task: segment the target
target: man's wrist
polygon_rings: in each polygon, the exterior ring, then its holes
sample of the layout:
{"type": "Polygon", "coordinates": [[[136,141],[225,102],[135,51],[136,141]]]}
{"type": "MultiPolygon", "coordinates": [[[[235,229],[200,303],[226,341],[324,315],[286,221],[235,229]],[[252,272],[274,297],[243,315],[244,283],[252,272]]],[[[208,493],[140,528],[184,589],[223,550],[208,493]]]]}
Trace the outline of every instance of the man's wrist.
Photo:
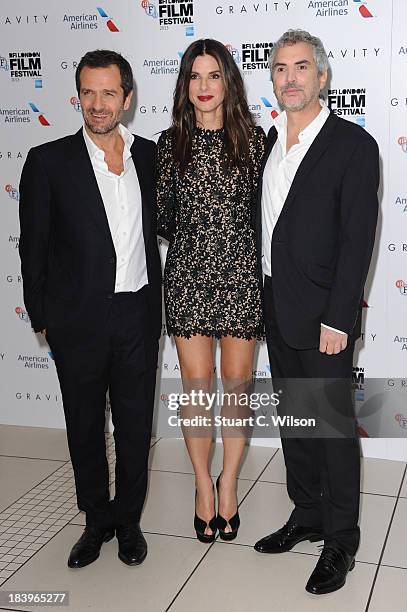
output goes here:
{"type": "Polygon", "coordinates": [[[321,323],[321,327],[323,327],[344,335],[347,335],[347,333],[343,331],[325,324],[323,323],[321,323]]]}

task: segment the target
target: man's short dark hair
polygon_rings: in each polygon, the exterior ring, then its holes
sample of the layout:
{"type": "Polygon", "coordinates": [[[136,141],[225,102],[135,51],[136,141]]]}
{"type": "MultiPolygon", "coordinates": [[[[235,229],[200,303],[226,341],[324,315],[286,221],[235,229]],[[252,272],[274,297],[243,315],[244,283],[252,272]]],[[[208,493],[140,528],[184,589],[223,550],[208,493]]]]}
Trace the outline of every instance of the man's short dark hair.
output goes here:
{"type": "Polygon", "coordinates": [[[95,68],[103,68],[111,65],[115,65],[119,68],[121,77],[121,86],[123,90],[125,100],[133,88],[133,75],[131,67],[128,61],[120,54],[111,50],[103,50],[100,49],[87,52],[81,59],[77,67],[75,75],[76,87],[79,96],[80,94],[80,73],[84,67],[95,68]]]}

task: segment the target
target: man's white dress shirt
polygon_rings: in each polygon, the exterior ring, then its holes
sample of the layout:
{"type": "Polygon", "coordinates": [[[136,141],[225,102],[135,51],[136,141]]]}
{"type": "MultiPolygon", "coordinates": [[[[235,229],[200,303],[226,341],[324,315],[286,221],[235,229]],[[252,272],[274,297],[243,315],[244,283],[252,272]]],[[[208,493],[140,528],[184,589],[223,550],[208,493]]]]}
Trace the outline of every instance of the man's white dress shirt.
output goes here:
{"type": "MultiPolygon", "coordinates": [[[[298,135],[299,142],[286,151],[287,145],[287,116],[285,111],[274,119],[274,125],[277,131],[277,138],[264,168],[261,205],[262,209],[262,246],[263,254],[262,263],[263,273],[268,276],[272,276],[271,263],[271,243],[273,231],[283,207],[296,173],[304,157],[329,116],[330,111],[324,101],[320,99],[321,110],[315,119],[303,130],[298,135]]],[[[323,324],[323,326],[336,331],[341,331],[323,324]]]]}
{"type": "Polygon", "coordinates": [[[142,204],[140,187],[135,167],[130,150],[135,138],[126,127],[119,124],[119,132],[124,141],[123,160],[123,171],[119,176],[110,171],[106,162],[104,152],[92,141],[84,126],[83,134],[107,216],[110,231],[116,254],[116,269],[115,292],[136,292],[148,283],[145,248],[142,221],[142,204]]]}

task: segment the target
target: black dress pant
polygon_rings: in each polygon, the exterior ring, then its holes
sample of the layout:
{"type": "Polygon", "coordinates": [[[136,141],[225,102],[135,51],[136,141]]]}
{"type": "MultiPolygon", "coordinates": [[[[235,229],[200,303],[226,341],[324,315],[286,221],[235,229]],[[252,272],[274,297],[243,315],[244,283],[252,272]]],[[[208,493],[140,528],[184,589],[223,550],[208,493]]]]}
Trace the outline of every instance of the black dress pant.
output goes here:
{"type": "MultiPolygon", "coordinates": [[[[355,554],[359,544],[360,534],[358,525],[359,513],[360,478],[360,451],[353,414],[353,406],[350,393],[344,398],[345,405],[339,406],[338,410],[348,416],[352,415],[354,435],[327,437],[282,437],[282,445],[287,473],[287,491],[295,506],[289,520],[301,525],[322,528],[325,542],[340,545],[350,554],[355,554]]],[[[297,350],[287,345],[282,337],[276,320],[271,278],[266,276],[264,288],[264,305],[267,343],[274,385],[275,381],[306,379],[318,380],[329,379],[351,380],[354,342],[350,341],[346,349],[337,355],[327,355],[316,349],[297,350]]],[[[294,393],[295,402],[301,403],[301,395],[294,393]]],[[[302,410],[297,406],[293,406],[298,413],[302,410]]],[[[290,387],[295,387],[295,380],[290,387]]]]}
{"type": "Polygon", "coordinates": [[[140,517],[147,489],[147,476],[157,364],[158,340],[148,335],[149,329],[145,287],[135,293],[114,293],[108,319],[103,327],[88,333],[85,328],[82,332],[47,329],[47,338],[54,357],[61,389],[66,423],[68,442],[75,480],[78,508],[86,513],[86,523],[102,526],[137,523],[140,517]],[[106,393],[109,388],[114,434],[116,459],[115,476],[115,498],[110,502],[109,475],[105,442],[105,421],[106,393]]]}

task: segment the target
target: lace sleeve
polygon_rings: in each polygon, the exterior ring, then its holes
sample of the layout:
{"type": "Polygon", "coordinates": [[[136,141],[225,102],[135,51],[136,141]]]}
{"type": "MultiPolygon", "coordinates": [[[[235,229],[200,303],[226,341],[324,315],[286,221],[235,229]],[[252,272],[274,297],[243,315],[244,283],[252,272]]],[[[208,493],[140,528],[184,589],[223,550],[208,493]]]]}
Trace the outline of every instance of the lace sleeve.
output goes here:
{"type": "Polygon", "coordinates": [[[162,133],[157,144],[157,233],[168,241],[172,241],[175,231],[175,203],[174,180],[174,167],[171,143],[171,137],[168,130],[162,133]]]}
{"type": "Polygon", "coordinates": [[[253,137],[250,143],[250,160],[251,164],[252,192],[251,196],[252,224],[253,228],[255,228],[256,220],[256,214],[258,198],[259,179],[259,175],[265,151],[266,141],[266,136],[262,127],[256,126],[254,130],[253,137]]]}

